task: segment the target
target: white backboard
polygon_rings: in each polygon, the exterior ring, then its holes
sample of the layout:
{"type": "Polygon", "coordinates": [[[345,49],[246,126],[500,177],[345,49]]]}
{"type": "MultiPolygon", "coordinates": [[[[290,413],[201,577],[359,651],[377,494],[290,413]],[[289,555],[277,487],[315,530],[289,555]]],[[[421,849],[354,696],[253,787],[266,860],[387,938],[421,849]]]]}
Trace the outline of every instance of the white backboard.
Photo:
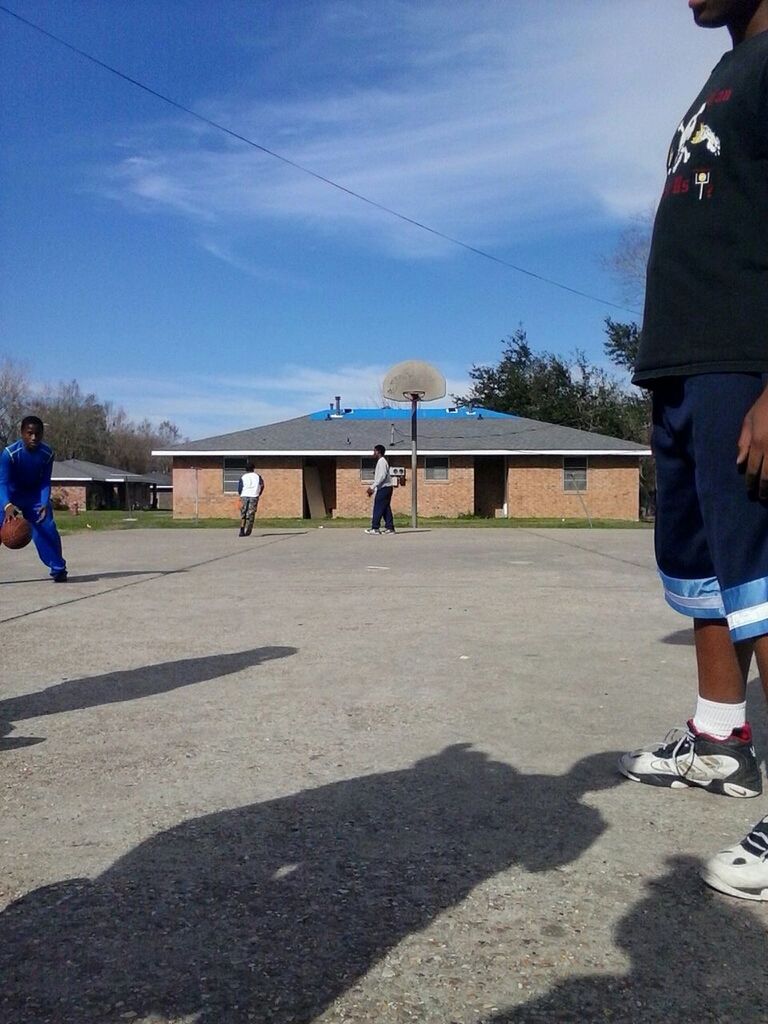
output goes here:
{"type": "Polygon", "coordinates": [[[400,363],[390,369],[385,376],[382,386],[383,396],[391,401],[410,402],[415,394],[420,401],[432,401],[444,397],[446,393],[446,382],[442,373],[430,364],[417,360],[409,360],[400,363]]]}

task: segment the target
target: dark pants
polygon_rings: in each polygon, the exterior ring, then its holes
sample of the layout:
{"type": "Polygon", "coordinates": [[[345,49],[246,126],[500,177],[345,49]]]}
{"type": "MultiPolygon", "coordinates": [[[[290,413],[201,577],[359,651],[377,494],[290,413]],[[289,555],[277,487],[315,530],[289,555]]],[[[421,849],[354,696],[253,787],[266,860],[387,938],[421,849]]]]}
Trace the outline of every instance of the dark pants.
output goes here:
{"type": "Polygon", "coordinates": [[[378,529],[382,518],[384,518],[385,528],[390,530],[394,530],[394,524],[391,509],[392,487],[380,487],[375,492],[372,516],[372,529],[378,529]]]}

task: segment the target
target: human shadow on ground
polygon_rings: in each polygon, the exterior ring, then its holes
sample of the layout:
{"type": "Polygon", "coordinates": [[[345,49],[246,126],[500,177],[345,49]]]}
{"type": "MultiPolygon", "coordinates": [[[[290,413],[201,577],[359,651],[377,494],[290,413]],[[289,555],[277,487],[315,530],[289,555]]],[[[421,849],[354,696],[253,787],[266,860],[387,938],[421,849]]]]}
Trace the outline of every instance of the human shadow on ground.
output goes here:
{"type": "Polygon", "coordinates": [[[236,652],[164,662],[129,670],[111,672],[97,676],[68,680],[36,692],[0,700],[0,736],[8,735],[10,723],[119,702],[134,700],[207,681],[297,653],[297,647],[268,646],[236,652]]]}
{"type": "MultiPolygon", "coordinates": [[[[616,944],[632,961],[627,974],[596,974],[573,977],[556,985],[545,995],[486,1018],[481,1024],[589,1024],[607,1022],[614,1024],[656,1024],[668,1020],[681,1024],[720,1024],[727,1021],[742,1024],[764,1024],[768,1017],[768,983],[765,960],[768,933],[757,916],[746,912],[744,902],[716,894],[700,881],[698,862],[690,858],[673,858],[666,875],[647,884],[648,894],[617,924],[616,944]]],[[[584,942],[584,933],[573,936],[573,942],[584,942]]]]}
{"type": "Polygon", "coordinates": [[[188,571],[184,568],[176,569],[136,570],[101,572],[89,574],[74,575],[70,574],[68,578],[68,583],[77,583],[96,582],[104,580],[125,578],[139,576],[152,576],[163,577],[173,575],[186,573],[188,571]]]}
{"type": "MultiPolygon", "coordinates": [[[[187,569],[180,569],[162,570],[158,569],[115,571],[75,575],[69,573],[67,584],[94,582],[105,580],[126,578],[138,576],[154,576],[161,577],[176,574],[185,573],[187,569]]],[[[0,580],[0,586],[5,586],[34,583],[44,583],[50,585],[51,581],[49,576],[40,576],[33,579],[11,580],[0,580]]]]}
{"type": "Polygon", "coordinates": [[[279,532],[266,532],[262,533],[256,532],[249,538],[241,538],[246,541],[249,539],[252,540],[275,537],[284,537],[301,536],[306,535],[309,531],[305,529],[298,529],[279,532]]]}
{"type": "Polygon", "coordinates": [[[31,892],[0,913],[0,1017],[18,1024],[70,1021],[80,1024],[115,1024],[130,1014],[209,1024],[309,1024],[400,941],[430,924],[443,911],[459,903],[481,882],[517,863],[533,873],[549,870],[576,860],[607,828],[599,811],[581,802],[585,794],[616,785],[615,752],[586,757],[564,775],[527,775],[460,744],[405,769],[351,779],[270,801],[189,820],[142,843],[96,879],[69,879],[31,892]]]}
{"type": "Polygon", "coordinates": [[[660,638],[659,642],[670,645],[681,646],[694,646],[694,633],[693,628],[685,628],[670,633],[660,638]]]}

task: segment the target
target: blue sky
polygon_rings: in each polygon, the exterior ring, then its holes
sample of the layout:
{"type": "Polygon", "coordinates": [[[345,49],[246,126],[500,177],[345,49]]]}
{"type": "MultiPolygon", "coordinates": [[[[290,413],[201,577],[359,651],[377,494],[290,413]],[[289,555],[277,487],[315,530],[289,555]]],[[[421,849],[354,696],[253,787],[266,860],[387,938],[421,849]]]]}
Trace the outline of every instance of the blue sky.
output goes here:
{"type": "MultiPolygon", "coordinates": [[[[0,171],[5,196],[0,221],[3,352],[25,360],[36,382],[71,379],[124,407],[133,418],[173,419],[191,439],[322,409],[338,393],[349,406],[378,404],[380,379],[390,365],[409,358],[429,359],[444,372],[451,392],[465,390],[471,364],[497,361],[502,340],[522,322],[533,347],[568,354],[578,347],[602,363],[603,318],[631,315],[569,294],[464,251],[355,200],[201,123],[81,58],[0,11],[0,171]]],[[[438,0],[216,0],[6,0],[9,8],[135,79],[237,132],[374,200],[505,260],[619,304],[622,290],[602,264],[632,218],[651,209],[661,188],[666,150],[674,128],[729,40],[726,32],[697,30],[684,0],[438,0]]]]}

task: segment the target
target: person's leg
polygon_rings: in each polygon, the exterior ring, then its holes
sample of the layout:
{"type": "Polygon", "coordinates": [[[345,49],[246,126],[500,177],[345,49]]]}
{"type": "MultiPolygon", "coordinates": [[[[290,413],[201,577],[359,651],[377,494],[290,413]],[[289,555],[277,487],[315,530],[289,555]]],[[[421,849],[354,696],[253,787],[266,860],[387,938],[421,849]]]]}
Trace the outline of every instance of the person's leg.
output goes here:
{"type": "MultiPolygon", "coordinates": [[[[722,587],[723,603],[732,640],[738,649],[753,647],[765,692],[768,697],[768,507],[747,494],[744,477],[736,471],[733,457],[717,465],[722,476],[712,502],[720,511],[718,529],[713,532],[713,553],[722,587]]],[[[768,816],[758,822],[740,842],[709,859],[702,870],[703,879],[715,889],[737,897],[751,900],[768,901],[768,816]]],[[[722,398],[720,428],[733,444],[730,453],[732,457],[744,415],[764,386],[765,379],[728,375],[734,377],[722,398]],[[735,395],[736,386],[743,388],[743,396],[735,395]]]]}
{"type": "MultiPolygon", "coordinates": [[[[696,710],[686,729],[680,729],[660,745],[630,752],[619,760],[620,771],[631,780],[657,786],[677,788],[697,786],[726,795],[744,797],[757,796],[763,787],[745,721],[744,676],[748,665],[749,647],[736,647],[725,620],[726,615],[710,543],[711,524],[705,523],[705,509],[716,520],[710,505],[710,482],[699,473],[699,449],[711,433],[700,420],[715,404],[713,395],[705,396],[688,386],[693,377],[668,381],[654,393],[653,447],[657,463],[657,516],[655,538],[657,561],[666,599],[675,610],[693,618],[699,685],[696,710]]],[[[736,464],[732,453],[721,457],[736,464]]]]}
{"type": "Polygon", "coordinates": [[[753,651],[750,642],[733,645],[726,619],[710,620],[696,619],[694,623],[694,636],[698,673],[698,692],[701,697],[711,702],[735,704],[745,700],[746,678],[753,651]]]}
{"type": "Polygon", "coordinates": [[[768,635],[764,635],[753,640],[754,653],[766,701],[768,702],[768,635]]]}
{"type": "Polygon", "coordinates": [[[55,522],[50,506],[46,516],[41,522],[36,522],[33,509],[23,509],[25,516],[30,522],[32,538],[41,561],[49,568],[51,577],[66,578],[66,562],[63,557],[61,540],[55,522]]]}
{"type": "Polygon", "coordinates": [[[247,505],[247,499],[241,497],[240,504],[240,521],[239,536],[241,537],[245,536],[246,517],[247,505]]]}
{"type": "Polygon", "coordinates": [[[385,488],[385,495],[383,512],[385,529],[391,532],[394,532],[394,523],[391,508],[391,504],[393,489],[391,488],[385,488]]]}
{"type": "MultiPolygon", "coordinates": [[[[711,887],[728,895],[753,901],[768,901],[768,815],[759,820],[741,841],[721,851],[706,861],[702,869],[702,878],[711,887]]],[[[754,645],[754,651],[765,695],[768,700],[768,636],[763,635],[754,639],[752,646],[746,642],[737,646],[751,650],[754,645]]]]}
{"type": "Polygon", "coordinates": [[[384,489],[376,489],[374,498],[371,527],[372,530],[379,530],[382,517],[384,513],[384,504],[385,498],[384,489]]]}
{"type": "Polygon", "coordinates": [[[245,536],[250,536],[252,532],[257,509],[258,499],[256,498],[251,498],[247,500],[247,506],[245,516],[245,536]]]}

